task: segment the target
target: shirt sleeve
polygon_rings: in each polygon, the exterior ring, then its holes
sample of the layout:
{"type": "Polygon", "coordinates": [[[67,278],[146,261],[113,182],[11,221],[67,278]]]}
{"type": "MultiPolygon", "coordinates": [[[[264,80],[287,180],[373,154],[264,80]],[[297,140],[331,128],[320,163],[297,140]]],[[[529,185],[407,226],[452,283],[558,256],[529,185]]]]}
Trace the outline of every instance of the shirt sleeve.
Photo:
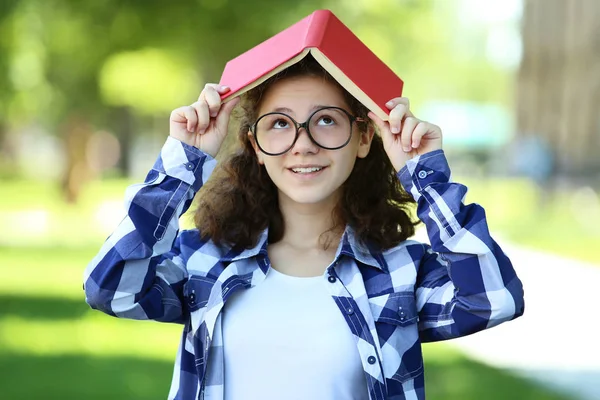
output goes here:
{"type": "Polygon", "coordinates": [[[416,294],[420,334],[423,341],[437,341],[466,335],[494,326],[522,315],[524,311],[524,300],[522,283],[517,276],[510,260],[490,235],[484,209],[478,204],[465,205],[464,200],[467,190],[466,186],[451,182],[451,173],[443,150],[438,150],[410,159],[399,173],[401,183],[417,202],[417,215],[425,223],[431,245],[425,245],[425,252],[417,274],[416,294]]]}
{"type": "Polygon", "coordinates": [[[89,264],[84,273],[84,287],[87,303],[93,308],[117,317],[136,319],[151,319],[168,322],[181,322],[183,286],[189,276],[181,252],[179,226],[179,218],[189,207],[195,194],[210,175],[216,163],[213,158],[194,147],[168,136],[157,160],[143,183],[130,186],[126,191],[125,204],[127,215],[105,242],[98,253],[89,264]]]}

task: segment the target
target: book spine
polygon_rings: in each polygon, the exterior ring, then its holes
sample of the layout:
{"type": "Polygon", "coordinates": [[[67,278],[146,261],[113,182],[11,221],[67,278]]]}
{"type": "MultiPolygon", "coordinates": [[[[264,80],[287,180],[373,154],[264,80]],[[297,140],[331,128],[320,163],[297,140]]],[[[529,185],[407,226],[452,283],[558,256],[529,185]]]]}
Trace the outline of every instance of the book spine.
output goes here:
{"type": "Polygon", "coordinates": [[[320,47],[327,28],[327,26],[332,16],[331,11],[327,10],[318,10],[314,12],[308,25],[304,44],[304,48],[316,47],[320,47]]]}

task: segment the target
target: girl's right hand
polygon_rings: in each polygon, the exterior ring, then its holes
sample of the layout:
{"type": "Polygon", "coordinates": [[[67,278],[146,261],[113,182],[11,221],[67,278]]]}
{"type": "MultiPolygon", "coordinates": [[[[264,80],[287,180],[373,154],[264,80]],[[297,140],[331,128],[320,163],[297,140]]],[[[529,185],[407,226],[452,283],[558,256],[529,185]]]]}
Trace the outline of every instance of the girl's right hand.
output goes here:
{"type": "Polygon", "coordinates": [[[187,144],[196,147],[215,158],[227,134],[229,121],[232,110],[240,102],[238,97],[224,104],[222,104],[220,95],[226,93],[230,90],[228,87],[215,84],[206,84],[197,101],[189,106],[183,106],[172,111],[170,118],[170,136],[187,144]]]}

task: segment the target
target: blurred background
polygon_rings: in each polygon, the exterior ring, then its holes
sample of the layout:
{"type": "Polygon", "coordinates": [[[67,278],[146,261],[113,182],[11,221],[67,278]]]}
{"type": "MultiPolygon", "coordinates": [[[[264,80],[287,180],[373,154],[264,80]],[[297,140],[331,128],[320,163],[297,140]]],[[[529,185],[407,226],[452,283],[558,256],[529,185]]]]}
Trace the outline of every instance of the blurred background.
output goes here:
{"type": "Polygon", "coordinates": [[[189,0],[113,0],[95,1],[55,0],[0,0],[0,399],[165,399],[181,327],[156,323],[117,320],[87,308],[81,287],[83,270],[124,214],[122,199],[127,185],[143,180],[167,135],[170,110],[195,101],[205,82],[218,82],[225,62],[319,8],[330,8],[405,81],[405,92],[416,115],[441,126],[455,179],[470,187],[466,201],[484,205],[493,235],[508,253],[525,284],[526,312],[523,318],[477,335],[441,344],[425,345],[427,391],[430,399],[600,399],[599,297],[600,267],[600,0],[189,0]]]}

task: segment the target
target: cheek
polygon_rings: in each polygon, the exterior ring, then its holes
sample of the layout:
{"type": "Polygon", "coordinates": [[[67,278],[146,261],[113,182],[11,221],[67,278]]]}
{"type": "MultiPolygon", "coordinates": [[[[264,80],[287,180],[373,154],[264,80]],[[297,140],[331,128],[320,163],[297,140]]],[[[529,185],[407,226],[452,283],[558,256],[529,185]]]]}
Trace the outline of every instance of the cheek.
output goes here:
{"type": "Polygon", "coordinates": [[[256,144],[256,143],[251,132],[248,132],[248,138],[249,142],[255,153],[259,164],[264,165],[264,158],[263,160],[264,155],[260,150],[256,144]]]}
{"type": "Polygon", "coordinates": [[[352,151],[349,151],[339,157],[336,163],[337,165],[337,172],[336,174],[343,183],[347,179],[352,171],[356,162],[357,152],[355,148],[351,149],[347,149],[352,151]]]}
{"type": "Polygon", "coordinates": [[[344,182],[346,181],[352,172],[356,162],[356,157],[351,157],[353,158],[348,158],[344,166],[344,170],[343,168],[344,174],[344,182]]]}
{"type": "Polygon", "coordinates": [[[343,159],[339,161],[341,165],[342,164],[347,168],[351,170],[356,162],[357,157],[359,157],[359,142],[358,138],[353,138],[353,139],[344,150],[343,159]]]}
{"type": "Polygon", "coordinates": [[[276,183],[280,179],[278,179],[281,174],[281,167],[277,160],[263,156],[259,158],[259,162],[264,166],[267,173],[272,181],[276,183]]]}

